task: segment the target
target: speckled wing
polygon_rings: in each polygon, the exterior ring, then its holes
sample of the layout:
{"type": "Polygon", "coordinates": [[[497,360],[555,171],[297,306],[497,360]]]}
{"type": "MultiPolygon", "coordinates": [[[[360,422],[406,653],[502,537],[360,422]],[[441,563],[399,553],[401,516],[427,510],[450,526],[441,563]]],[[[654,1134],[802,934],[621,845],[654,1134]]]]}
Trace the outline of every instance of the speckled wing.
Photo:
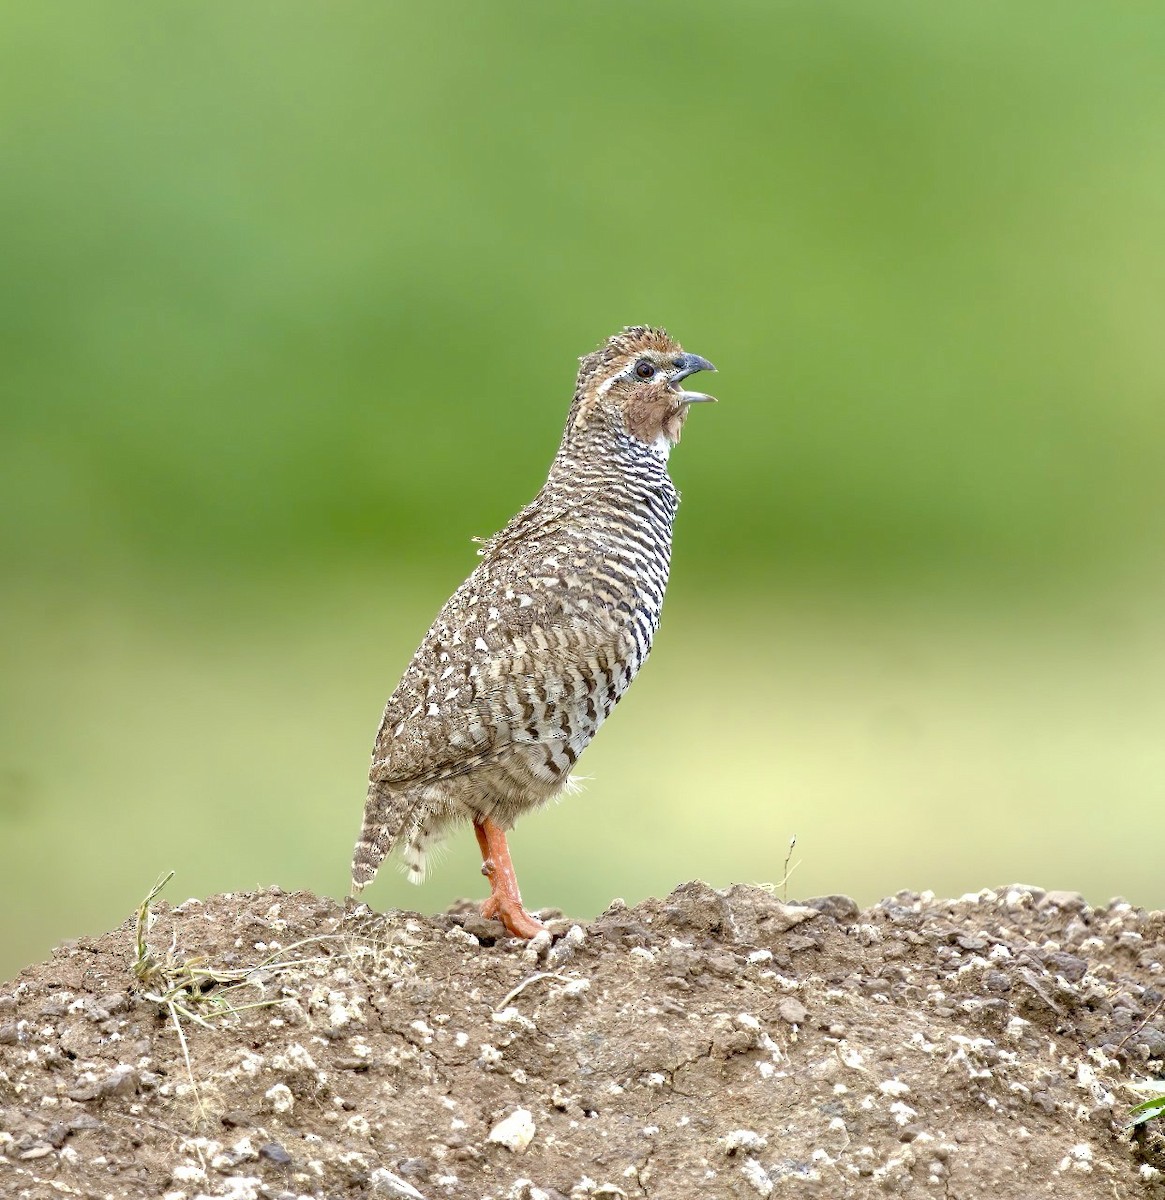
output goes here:
{"type": "Polygon", "coordinates": [[[424,785],[456,776],[499,760],[510,746],[590,737],[578,724],[597,726],[597,706],[614,685],[626,617],[615,602],[608,604],[589,587],[579,589],[579,578],[591,575],[599,552],[563,528],[561,521],[542,521],[532,539],[520,516],[485,546],[483,560],[441,610],[388,703],[375,743],[370,779],[395,789],[424,785]]]}

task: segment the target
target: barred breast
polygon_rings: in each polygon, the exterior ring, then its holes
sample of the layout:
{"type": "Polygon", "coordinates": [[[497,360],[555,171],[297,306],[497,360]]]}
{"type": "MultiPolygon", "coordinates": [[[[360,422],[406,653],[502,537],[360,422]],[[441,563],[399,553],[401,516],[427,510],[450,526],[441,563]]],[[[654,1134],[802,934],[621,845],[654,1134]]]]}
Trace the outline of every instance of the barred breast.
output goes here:
{"type": "Polygon", "coordinates": [[[413,808],[398,815],[405,837],[404,859],[411,875],[423,874],[426,851],[458,815],[488,818],[507,828],[524,811],[546,802],[568,785],[572,767],[646,661],[658,625],[669,574],[672,528],[679,497],[659,459],[650,450],[627,446],[628,457],[615,480],[574,468],[571,486],[547,490],[481,550],[482,561],[439,614],[386,707],[375,746],[371,780],[407,792],[413,808]]]}
{"type": "Polygon", "coordinates": [[[456,821],[471,819],[492,890],[482,912],[499,918],[515,936],[532,937],[541,926],[523,908],[505,836],[521,813],[541,804],[567,786],[579,757],[632,682],[652,649],[669,575],[673,523],[679,498],[666,469],[691,407],[714,399],[681,386],[696,372],[716,370],[709,361],[682,349],[663,329],[631,325],[582,358],[563,435],[543,487],[503,530],[482,544],[480,563],[442,608],[386,706],[375,742],[361,832],[353,854],[352,879],[357,890],[369,883],[387,854],[399,844],[411,879],[420,881],[429,847],[456,821]]]}

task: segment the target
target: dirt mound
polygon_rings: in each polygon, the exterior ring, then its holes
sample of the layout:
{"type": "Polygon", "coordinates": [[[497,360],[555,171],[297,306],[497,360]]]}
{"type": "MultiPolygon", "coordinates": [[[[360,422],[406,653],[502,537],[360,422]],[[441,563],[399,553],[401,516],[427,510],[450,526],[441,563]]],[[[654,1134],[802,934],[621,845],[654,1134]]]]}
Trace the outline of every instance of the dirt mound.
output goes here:
{"type": "Polygon", "coordinates": [[[952,902],[903,893],[864,912],[844,896],[784,905],[763,889],[690,885],[630,909],[618,903],[586,927],[559,918],[531,945],[510,940],[467,905],[437,917],[371,911],[280,889],[157,906],[148,937],[152,958],[138,956],[133,920],[111,934],[69,943],[0,991],[0,1194],[6,1197],[390,1197],[459,1198],[858,1196],[887,1194],[1072,1198],[1165,1196],[1156,1133],[1130,1141],[1121,1131],[1136,1096],[1127,1084],[1160,1071],[1165,1052],[1165,917],[1118,902],[1090,909],[1079,896],[1017,885],[952,902]]]}

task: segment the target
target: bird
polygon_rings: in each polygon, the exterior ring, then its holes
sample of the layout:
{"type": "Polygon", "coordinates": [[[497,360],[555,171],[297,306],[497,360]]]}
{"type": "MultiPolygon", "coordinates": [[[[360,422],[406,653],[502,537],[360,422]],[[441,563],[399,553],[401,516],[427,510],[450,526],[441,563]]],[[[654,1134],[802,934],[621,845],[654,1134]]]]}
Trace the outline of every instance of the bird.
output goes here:
{"type": "Polygon", "coordinates": [[[351,862],[354,894],[369,884],[387,855],[399,847],[409,881],[423,882],[429,854],[458,823],[472,822],[491,892],[480,910],[515,938],[531,939],[545,926],[524,908],[506,837],[519,816],[570,790],[575,762],[629,687],[651,650],[669,578],[673,524],[680,498],[667,466],[692,406],[716,398],[681,386],[692,375],[717,369],[706,359],[686,351],[661,327],[627,326],[582,358],[561,441],[541,490],[500,532],[480,542],[480,562],[440,610],[387,703],[374,742],[362,827],[351,862]]]}

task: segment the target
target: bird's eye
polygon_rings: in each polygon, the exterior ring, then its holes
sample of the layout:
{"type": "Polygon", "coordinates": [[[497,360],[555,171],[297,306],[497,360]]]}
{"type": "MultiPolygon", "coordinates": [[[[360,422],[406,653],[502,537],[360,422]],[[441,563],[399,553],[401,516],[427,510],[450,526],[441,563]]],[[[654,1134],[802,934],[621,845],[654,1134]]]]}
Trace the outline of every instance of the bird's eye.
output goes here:
{"type": "Polygon", "coordinates": [[[645,360],[640,360],[636,365],[635,372],[638,377],[645,380],[650,379],[655,375],[656,369],[653,364],[645,360]]]}

